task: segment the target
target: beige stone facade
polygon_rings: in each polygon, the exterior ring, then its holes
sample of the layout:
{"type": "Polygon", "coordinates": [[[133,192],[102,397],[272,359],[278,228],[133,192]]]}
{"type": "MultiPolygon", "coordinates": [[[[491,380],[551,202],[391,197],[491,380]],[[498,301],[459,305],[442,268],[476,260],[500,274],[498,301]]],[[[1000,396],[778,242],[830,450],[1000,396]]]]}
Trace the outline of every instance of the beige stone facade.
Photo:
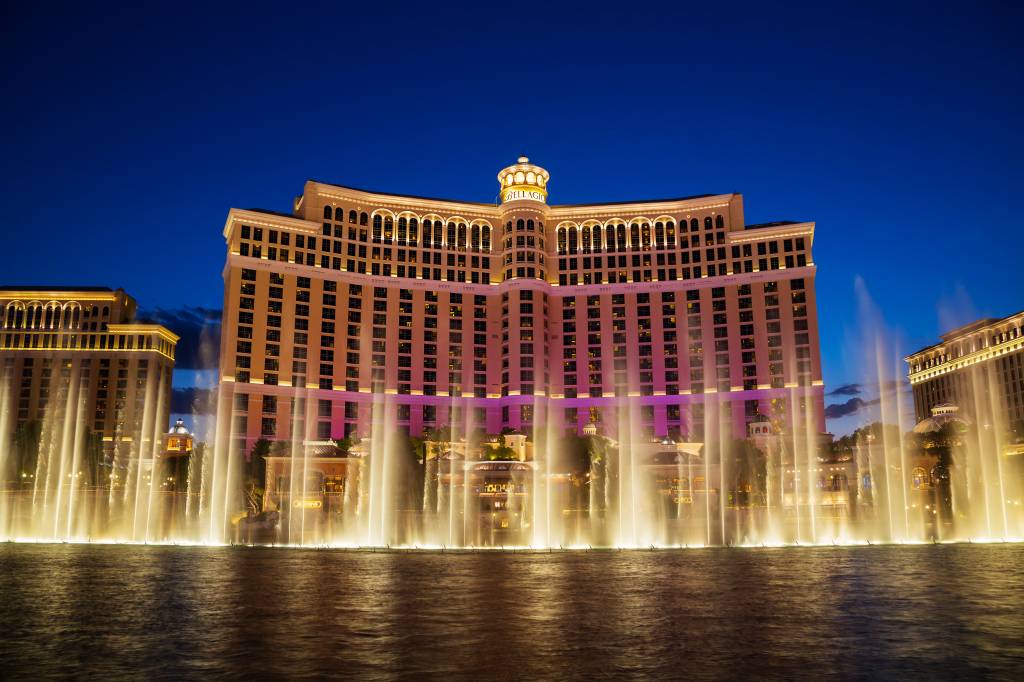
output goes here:
{"type": "Polygon", "coordinates": [[[178,336],[164,327],[135,321],[136,301],[122,290],[103,288],[0,287],[0,374],[5,428],[9,433],[31,422],[41,422],[58,401],[62,410],[74,402],[74,417],[91,432],[102,437],[108,449],[116,442],[138,439],[148,399],[150,407],[149,419],[156,425],[168,423],[174,355],[178,336]]]}
{"type": "Polygon", "coordinates": [[[980,320],[942,335],[940,343],[923,349],[907,357],[908,376],[913,391],[916,421],[926,420],[936,406],[951,404],[960,408],[962,412],[974,419],[996,419],[1006,426],[1024,419],[1024,311],[1002,318],[980,320]]]}
{"type": "Polygon", "coordinates": [[[550,175],[524,158],[500,172],[498,202],[480,203],[378,193],[314,181],[307,182],[290,215],[232,208],[223,229],[226,245],[224,320],[220,363],[222,394],[232,401],[232,432],[244,440],[370,436],[376,414],[412,434],[448,425],[496,433],[507,427],[525,432],[541,422],[580,432],[593,426],[615,438],[625,425],[644,436],[699,440],[706,428],[743,437],[755,414],[784,413],[796,428],[825,429],[812,252],[814,223],[745,224],[740,194],[569,206],[547,205],[550,175]]]}

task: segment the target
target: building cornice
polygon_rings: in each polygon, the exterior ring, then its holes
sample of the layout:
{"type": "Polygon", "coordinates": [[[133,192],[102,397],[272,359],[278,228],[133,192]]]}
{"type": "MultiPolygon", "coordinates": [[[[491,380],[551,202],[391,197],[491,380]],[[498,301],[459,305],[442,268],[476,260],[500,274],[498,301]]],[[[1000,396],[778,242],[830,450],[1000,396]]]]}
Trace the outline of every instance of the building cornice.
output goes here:
{"type": "Polygon", "coordinates": [[[578,219],[602,216],[620,218],[629,215],[633,217],[647,213],[653,217],[660,214],[684,212],[699,212],[711,209],[728,207],[738,195],[731,193],[692,198],[656,200],[646,200],[600,204],[555,205],[548,208],[551,219],[578,219]]]}
{"type": "MultiPolygon", "coordinates": [[[[460,214],[474,214],[482,217],[497,218],[502,212],[502,206],[493,204],[375,192],[309,180],[305,186],[304,196],[312,193],[325,198],[357,202],[357,209],[386,207],[402,210],[460,214]],[[365,202],[365,207],[358,202],[365,202]]],[[[553,219],[570,219],[594,216],[621,217],[627,216],[634,217],[647,213],[653,216],[666,213],[695,212],[728,207],[739,195],[730,193],[689,198],[645,200],[606,203],[556,205],[537,207],[553,219]]]]}
{"type": "Polygon", "coordinates": [[[47,301],[116,301],[119,295],[125,295],[116,291],[103,292],[87,291],[53,291],[31,290],[20,291],[16,290],[1,290],[0,295],[0,300],[47,301]]]}
{"type": "Polygon", "coordinates": [[[498,218],[501,212],[498,204],[490,204],[382,193],[368,191],[311,181],[306,182],[304,196],[313,193],[324,198],[356,202],[355,209],[393,207],[399,210],[420,211],[456,214],[466,214],[489,218],[498,218]],[[364,202],[365,206],[358,202],[364,202]]]}
{"type": "Polygon", "coordinates": [[[319,234],[320,224],[302,218],[283,216],[251,210],[230,208],[223,230],[223,235],[226,240],[230,239],[231,230],[235,222],[265,227],[295,230],[310,234],[319,234]]]}
{"type": "Polygon", "coordinates": [[[956,331],[943,335],[943,341],[915,352],[905,357],[904,361],[908,364],[908,378],[912,384],[932,379],[947,373],[955,371],[1010,353],[1024,350],[1024,336],[1019,335],[994,344],[987,344],[987,337],[994,332],[1007,328],[1011,329],[1024,326],[1024,310],[979,326],[968,325],[960,329],[966,330],[961,335],[952,336],[956,331]],[[948,348],[957,346],[966,340],[978,337],[986,340],[986,345],[974,351],[917,371],[912,370],[914,363],[936,355],[944,355],[948,348]]]}
{"type": "Polygon", "coordinates": [[[813,242],[813,238],[816,222],[800,222],[786,225],[748,230],[735,230],[727,233],[727,242],[733,244],[748,243],[783,237],[802,236],[809,236],[813,242]]]}
{"type": "MultiPolygon", "coordinates": [[[[908,371],[908,378],[911,384],[915,384],[986,361],[991,360],[1006,354],[1024,350],[1024,337],[1017,337],[1000,343],[989,346],[929,368],[916,371],[908,371]]],[[[906,362],[911,363],[919,354],[905,358],[906,362]]]]}
{"type": "Polygon", "coordinates": [[[142,323],[126,323],[124,324],[109,324],[107,328],[111,333],[138,334],[155,334],[162,337],[171,343],[176,344],[180,339],[180,337],[162,325],[142,323]]]}

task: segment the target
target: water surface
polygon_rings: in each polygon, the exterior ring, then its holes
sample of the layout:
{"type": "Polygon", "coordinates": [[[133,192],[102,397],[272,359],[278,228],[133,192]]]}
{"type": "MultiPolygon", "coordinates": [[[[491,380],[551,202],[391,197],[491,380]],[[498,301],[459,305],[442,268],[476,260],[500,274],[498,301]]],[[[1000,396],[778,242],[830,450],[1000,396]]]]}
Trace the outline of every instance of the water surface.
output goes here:
{"type": "Polygon", "coordinates": [[[676,678],[707,679],[757,678],[846,679],[1024,678],[1024,545],[951,545],[504,554],[379,553],[300,549],[3,544],[0,555],[0,678],[54,676],[183,679],[255,676],[262,678],[338,676],[383,679],[441,676],[452,679],[676,678]]]}

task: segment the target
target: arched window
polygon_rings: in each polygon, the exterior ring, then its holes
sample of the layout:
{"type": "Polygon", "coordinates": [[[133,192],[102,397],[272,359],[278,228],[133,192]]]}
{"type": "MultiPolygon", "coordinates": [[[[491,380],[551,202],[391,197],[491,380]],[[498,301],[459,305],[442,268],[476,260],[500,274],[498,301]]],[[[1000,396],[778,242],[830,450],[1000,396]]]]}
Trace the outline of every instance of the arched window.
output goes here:
{"type": "Polygon", "coordinates": [[[428,220],[424,220],[423,224],[424,234],[423,245],[426,247],[432,247],[433,243],[432,236],[432,221],[428,220]]]}
{"type": "Polygon", "coordinates": [[[443,226],[440,220],[434,220],[433,239],[435,248],[441,248],[443,241],[443,226]]]}
{"type": "Polygon", "coordinates": [[[533,232],[534,228],[534,221],[532,220],[527,220],[526,227],[527,231],[533,232]]]}
{"type": "Polygon", "coordinates": [[[718,215],[715,219],[715,224],[717,229],[724,229],[725,225],[724,221],[724,217],[722,215],[718,215]]]}
{"type": "Polygon", "coordinates": [[[615,246],[615,229],[614,225],[608,224],[605,229],[605,240],[606,248],[610,251],[614,251],[616,247],[615,246]]]}
{"type": "Polygon", "coordinates": [[[491,251],[491,230],[490,226],[485,225],[482,229],[482,246],[484,251],[491,251]]]}
{"type": "Polygon", "coordinates": [[[712,229],[713,225],[711,216],[707,216],[704,220],[704,228],[707,229],[712,229]]]}
{"type": "Polygon", "coordinates": [[[340,223],[344,221],[344,211],[342,207],[335,207],[334,217],[335,221],[340,223]]]}
{"type": "Polygon", "coordinates": [[[580,237],[581,241],[581,246],[584,252],[585,253],[589,253],[591,248],[591,235],[590,228],[587,226],[581,229],[580,237]]]}
{"type": "Polygon", "coordinates": [[[407,239],[409,244],[413,245],[417,245],[418,241],[418,220],[415,218],[410,218],[408,226],[408,235],[407,239]]]}
{"type": "Polygon", "coordinates": [[[407,243],[408,236],[407,225],[407,219],[401,216],[398,220],[397,240],[401,243],[407,243]]]}
{"type": "Polygon", "coordinates": [[[332,219],[333,211],[332,207],[329,205],[325,205],[323,211],[323,215],[324,219],[330,220],[332,219]]]}
{"type": "Polygon", "coordinates": [[[368,222],[368,214],[364,212],[362,212],[359,216],[359,224],[362,226],[367,226],[368,222]]]}
{"type": "Polygon", "coordinates": [[[659,249],[664,248],[665,244],[665,237],[664,224],[661,222],[657,222],[655,225],[655,247],[659,249]]]}
{"type": "Polygon", "coordinates": [[[349,222],[353,224],[355,224],[358,222],[357,213],[355,210],[350,210],[349,213],[349,222]]]}
{"type": "Polygon", "coordinates": [[[525,223],[523,219],[518,219],[516,223],[516,227],[517,231],[522,231],[525,227],[525,223]]]}
{"type": "Polygon", "coordinates": [[[78,329],[81,315],[81,310],[77,307],[75,307],[72,312],[72,316],[71,327],[74,329],[78,329]]]}
{"type": "Polygon", "coordinates": [[[446,244],[447,248],[452,249],[456,248],[457,240],[456,236],[457,232],[456,224],[450,220],[447,224],[447,239],[446,244]]]}
{"type": "Polygon", "coordinates": [[[699,229],[699,222],[697,218],[693,218],[690,222],[690,231],[693,232],[697,232],[699,229]]]}
{"type": "Polygon", "coordinates": [[[636,249],[640,247],[640,235],[639,226],[636,222],[630,225],[630,235],[629,248],[636,249]]]}
{"type": "Polygon", "coordinates": [[[568,247],[569,253],[576,253],[578,249],[578,229],[574,227],[570,226],[568,229],[568,247]]]}
{"type": "Polygon", "coordinates": [[[592,247],[595,252],[600,252],[602,248],[602,229],[600,225],[595,225],[591,227],[592,231],[592,247]]]}
{"type": "Polygon", "coordinates": [[[666,225],[667,243],[670,247],[675,246],[676,242],[676,234],[675,223],[672,221],[668,221],[666,225]]]}
{"type": "Polygon", "coordinates": [[[650,249],[651,245],[651,232],[649,223],[643,223],[641,226],[641,242],[642,248],[646,249],[650,249]]]}
{"type": "Polygon", "coordinates": [[[626,229],[625,225],[620,223],[616,227],[616,237],[617,249],[624,252],[627,248],[626,229]]]}
{"type": "Polygon", "coordinates": [[[480,247],[480,229],[479,225],[472,225],[470,229],[470,245],[473,251],[478,251],[480,247]]]}
{"type": "Polygon", "coordinates": [[[382,219],[381,215],[378,214],[373,216],[372,240],[378,242],[382,241],[383,233],[382,219]]]}
{"type": "Polygon", "coordinates": [[[457,228],[458,232],[457,243],[458,248],[465,249],[467,244],[467,226],[463,223],[459,223],[457,228]]]}
{"type": "Polygon", "coordinates": [[[392,216],[386,216],[384,219],[384,223],[383,234],[385,242],[390,243],[393,241],[394,231],[394,222],[392,216]]]}
{"type": "Polygon", "coordinates": [[[565,255],[567,247],[567,228],[557,228],[557,240],[558,252],[565,255]]]}

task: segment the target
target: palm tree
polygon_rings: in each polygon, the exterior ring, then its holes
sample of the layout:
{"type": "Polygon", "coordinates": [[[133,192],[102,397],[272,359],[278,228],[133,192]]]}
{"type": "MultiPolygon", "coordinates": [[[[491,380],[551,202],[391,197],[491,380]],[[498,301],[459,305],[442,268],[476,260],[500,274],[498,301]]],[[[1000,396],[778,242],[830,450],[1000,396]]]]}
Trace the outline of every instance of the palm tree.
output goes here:
{"type": "Polygon", "coordinates": [[[0,475],[11,475],[15,481],[22,481],[35,474],[36,464],[38,456],[42,430],[40,421],[32,420],[18,426],[14,434],[15,470],[11,472],[0,472],[0,475]]]}
{"type": "Polygon", "coordinates": [[[246,476],[245,493],[248,504],[253,513],[259,513],[263,492],[265,488],[266,476],[266,457],[272,453],[271,444],[267,439],[258,439],[252,449],[246,465],[246,476]]]}
{"type": "Polygon", "coordinates": [[[734,439],[729,447],[728,460],[732,477],[731,487],[737,504],[743,499],[747,504],[765,504],[767,473],[767,460],[765,454],[751,442],[745,439],[734,439]]]}

